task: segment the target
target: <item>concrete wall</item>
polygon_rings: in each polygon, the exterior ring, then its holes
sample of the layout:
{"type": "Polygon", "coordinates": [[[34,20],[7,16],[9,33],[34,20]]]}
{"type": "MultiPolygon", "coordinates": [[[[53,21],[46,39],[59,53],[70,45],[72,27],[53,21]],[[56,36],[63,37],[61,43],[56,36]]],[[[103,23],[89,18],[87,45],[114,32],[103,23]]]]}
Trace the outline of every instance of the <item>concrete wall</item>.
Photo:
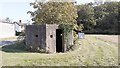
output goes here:
{"type": "MultiPolygon", "coordinates": [[[[30,25],[26,26],[26,45],[33,49],[41,49],[41,48],[48,52],[53,53],[57,52],[56,51],[56,29],[58,29],[58,25],[54,24],[46,24],[44,25],[30,25]]],[[[63,39],[63,43],[62,43],[64,47],[63,48],[64,51],[68,50],[66,49],[67,47],[67,45],[73,45],[73,35],[72,31],[71,31],[68,37],[68,42],[66,43],[64,43],[64,37],[63,39]]]]}
{"type": "Polygon", "coordinates": [[[10,23],[4,23],[0,22],[0,38],[1,38],[14,37],[15,35],[15,25],[10,23]]]}
{"type": "Polygon", "coordinates": [[[56,52],[56,29],[58,29],[58,25],[53,24],[49,25],[51,24],[47,25],[46,23],[46,50],[47,50],[52,53],[56,52]]]}
{"type": "Polygon", "coordinates": [[[34,49],[34,48],[38,48],[41,49],[41,48],[47,51],[52,53],[56,52],[56,29],[59,27],[56,25],[49,25],[45,24],[47,25],[32,25],[26,26],[26,45],[34,49]],[[37,34],[38,37],[36,37],[37,34]]]}
{"type": "Polygon", "coordinates": [[[46,48],[45,44],[46,46],[46,30],[45,25],[28,25],[30,26],[26,26],[26,45],[32,47],[33,48],[35,48],[42,49],[40,48],[45,49],[46,48]]]}
{"type": "Polygon", "coordinates": [[[71,31],[68,35],[68,40],[67,45],[73,45],[73,31],[71,31]]]}

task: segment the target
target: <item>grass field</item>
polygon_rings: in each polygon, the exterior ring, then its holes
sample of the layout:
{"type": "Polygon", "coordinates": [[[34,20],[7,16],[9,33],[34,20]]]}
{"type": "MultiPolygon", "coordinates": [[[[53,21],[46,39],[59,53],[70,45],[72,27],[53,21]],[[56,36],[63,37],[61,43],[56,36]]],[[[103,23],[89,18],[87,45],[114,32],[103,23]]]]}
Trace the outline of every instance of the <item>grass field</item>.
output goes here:
{"type": "Polygon", "coordinates": [[[112,36],[104,35],[100,37],[99,35],[87,35],[86,34],[85,39],[78,39],[80,40],[76,41],[76,45],[75,43],[77,49],[76,50],[65,53],[48,54],[38,53],[32,53],[19,50],[15,51],[17,50],[13,49],[14,51],[15,52],[10,51],[12,52],[6,52],[1,50],[0,52],[2,53],[2,66],[117,66],[118,64],[118,45],[117,43],[119,42],[114,42],[107,37],[113,37],[111,38],[117,40],[117,36],[112,36]],[[109,39],[105,39],[105,37],[107,38],[109,39]]]}

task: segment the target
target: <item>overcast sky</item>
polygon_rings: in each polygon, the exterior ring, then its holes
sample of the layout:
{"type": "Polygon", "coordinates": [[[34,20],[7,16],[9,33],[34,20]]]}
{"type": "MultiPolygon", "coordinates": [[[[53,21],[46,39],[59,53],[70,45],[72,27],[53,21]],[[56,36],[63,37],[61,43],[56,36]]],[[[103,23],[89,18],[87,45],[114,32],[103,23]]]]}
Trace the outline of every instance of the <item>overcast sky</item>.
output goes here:
{"type": "MultiPolygon", "coordinates": [[[[35,1],[36,0],[34,0],[0,0],[0,19],[6,19],[4,18],[8,17],[13,21],[24,20],[22,21],[29,20],[31,19],[30,14],[26,14],[28,13],[26,12],[34,9],[28,4],[35,1]]],[[[94,0],[76,0],[78,4],[83,3],[94,2],[94,0]]]]}

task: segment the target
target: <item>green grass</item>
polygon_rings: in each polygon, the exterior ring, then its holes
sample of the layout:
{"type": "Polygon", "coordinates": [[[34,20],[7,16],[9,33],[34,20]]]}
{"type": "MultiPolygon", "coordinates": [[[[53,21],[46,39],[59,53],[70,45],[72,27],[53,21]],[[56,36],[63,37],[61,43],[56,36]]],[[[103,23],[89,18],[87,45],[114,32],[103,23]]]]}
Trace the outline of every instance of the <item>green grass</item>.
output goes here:
{"type": "Polygon", "coordinates": [[[18,49],[6,48],[7,51],[6,52],[4,47],[4,51],[1,51],[2,55],[2,65],[5,66],[99,66],[97,65],[106,66],[116,66],[118,63],[118,48],[117,44],[112,44],[108,42],[103,41],[91,36],[87,35],[86,35],[85,39],[80,39],[76,42],[77,46],[77,49],[76,50],[64,53],[48,54],[38,53],[34,53],[23,51],[18,49]]]}

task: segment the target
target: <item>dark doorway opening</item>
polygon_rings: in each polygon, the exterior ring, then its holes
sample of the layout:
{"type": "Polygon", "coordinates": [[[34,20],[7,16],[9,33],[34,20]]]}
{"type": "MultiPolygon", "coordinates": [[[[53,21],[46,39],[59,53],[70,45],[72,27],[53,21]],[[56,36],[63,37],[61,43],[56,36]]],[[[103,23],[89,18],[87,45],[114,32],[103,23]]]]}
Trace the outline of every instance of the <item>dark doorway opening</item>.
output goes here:
{"type": "Polygon", "coordinates": [[[62,30],[60,29],[56,29],[56,52],[63,52],[63,50],[62,47],[63,49],[62,44],[62,30]]]}

